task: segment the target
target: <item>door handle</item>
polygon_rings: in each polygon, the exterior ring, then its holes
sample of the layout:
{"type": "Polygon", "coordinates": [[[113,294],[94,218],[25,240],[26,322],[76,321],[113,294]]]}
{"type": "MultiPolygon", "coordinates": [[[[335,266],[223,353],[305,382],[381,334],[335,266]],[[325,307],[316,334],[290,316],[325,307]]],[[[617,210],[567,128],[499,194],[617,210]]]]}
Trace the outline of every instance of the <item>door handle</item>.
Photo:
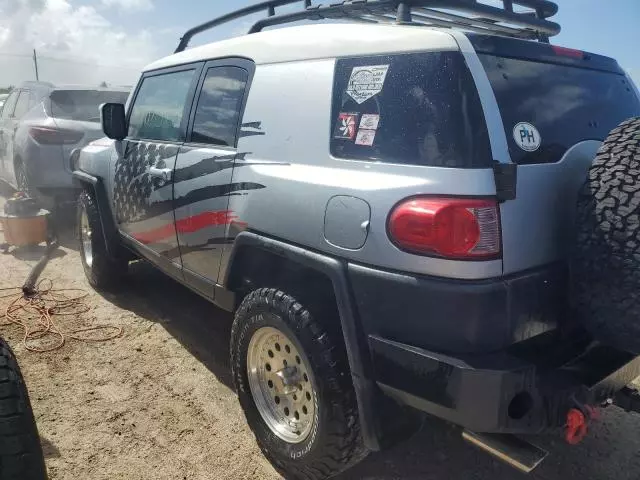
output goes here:
{"type": "Polygon", "coordinates": [[[148,171],[149,175],[152,177],[160,179],[165,182],[171,181],[172,177],[172,168],[166,168],[150,167],[148,171]]]}

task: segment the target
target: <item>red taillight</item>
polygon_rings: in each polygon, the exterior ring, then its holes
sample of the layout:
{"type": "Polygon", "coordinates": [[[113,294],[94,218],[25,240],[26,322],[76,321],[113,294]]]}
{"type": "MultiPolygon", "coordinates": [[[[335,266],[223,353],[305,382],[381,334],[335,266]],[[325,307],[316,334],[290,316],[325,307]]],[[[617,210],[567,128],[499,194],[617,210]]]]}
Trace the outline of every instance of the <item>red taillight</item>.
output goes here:
{"type": "Polygon", "coordinates": [[[29,127],[29,133],[34,140],[41,144],[53,145],[74,144],[79,142],[83,138],[84,133],[80,131],[48,127],[29,127]]]}
{"type": "Polygon", "coordinates": [[[434,254],[446,257],[464,258],[477,257],[492,257],[500,253],[500,231],[497,201],[484,199],[464,199],[423,197],[406,200],[395,207],[388,218],[388,231],[393,242],[402,249],[418,253],[434,254]]]}
{"type": "Polygon", "coordinates": [[[555,54],[559,56],[564,56],[578,59],[582,59],[584,56],[584,52],[580,50],[557,46],[553,45],[552,48],[555,54]]]}

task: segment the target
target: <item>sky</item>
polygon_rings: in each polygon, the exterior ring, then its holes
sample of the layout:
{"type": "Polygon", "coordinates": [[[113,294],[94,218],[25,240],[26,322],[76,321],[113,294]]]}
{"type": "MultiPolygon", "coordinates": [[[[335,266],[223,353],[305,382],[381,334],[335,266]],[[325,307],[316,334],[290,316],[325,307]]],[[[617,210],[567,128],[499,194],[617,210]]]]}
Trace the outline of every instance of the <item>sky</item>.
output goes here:
{"type": "MultiPolygon", "coordinates": [[[[175,48],[182,33],[192,26],[260,0],[107,0],[0,0],[0,87],[36,79],[32,57],[34,48],[37,54],[40,79],[58,83],[98,84],[103,81],[118,85],[131,85],[136,83],[141,68],[155,59],[171,54],[175,48]]],[[[552,39],[552,43],[615,57],[640,87],[640,30],[640,0],[556,0],[560,7],[554,20],[562,26],[562,32],[552,39]]],[[[194,38],[192,46],[246,33],[253,21],[244,18],[194,38]]],[[[488,4],[498,0],[481,0],[488,4]]]]}

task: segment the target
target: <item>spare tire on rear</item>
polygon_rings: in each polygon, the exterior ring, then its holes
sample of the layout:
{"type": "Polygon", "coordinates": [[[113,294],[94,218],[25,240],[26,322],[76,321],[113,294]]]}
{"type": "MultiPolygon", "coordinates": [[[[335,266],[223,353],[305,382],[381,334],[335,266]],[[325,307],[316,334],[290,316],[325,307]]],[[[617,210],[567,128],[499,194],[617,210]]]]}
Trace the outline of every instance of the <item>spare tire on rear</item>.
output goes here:
{"type": "Polygon", "coordinates": [[[627,119],[611,132],[601,147],[589,171],[587,180],[579,195],[577,217],[577,234],[573,252],[572,271],[573,305],[580,321],[593,336],[602,343],[636,354],[640,354],[640,117],[627,119]]]}

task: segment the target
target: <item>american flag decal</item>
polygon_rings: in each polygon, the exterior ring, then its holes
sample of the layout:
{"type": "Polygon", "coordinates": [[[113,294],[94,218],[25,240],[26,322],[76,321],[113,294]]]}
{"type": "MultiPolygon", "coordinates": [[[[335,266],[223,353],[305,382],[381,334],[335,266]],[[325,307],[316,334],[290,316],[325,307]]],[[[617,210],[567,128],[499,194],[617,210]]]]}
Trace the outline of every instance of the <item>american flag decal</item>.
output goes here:
{"type": "Polygon", "coordinates": [[[113,198],[115,213],[118,223],[127,223],[140,221],[150,217],[148,199],[153,191],[161,187],[147,172],[150,166],[158,166],[158,162],[165,159],[175,157],[179,147],[175,145],[163,145],[147,142],[124,141],[124,154],[118,160],[115,167],[113,198]]]}

